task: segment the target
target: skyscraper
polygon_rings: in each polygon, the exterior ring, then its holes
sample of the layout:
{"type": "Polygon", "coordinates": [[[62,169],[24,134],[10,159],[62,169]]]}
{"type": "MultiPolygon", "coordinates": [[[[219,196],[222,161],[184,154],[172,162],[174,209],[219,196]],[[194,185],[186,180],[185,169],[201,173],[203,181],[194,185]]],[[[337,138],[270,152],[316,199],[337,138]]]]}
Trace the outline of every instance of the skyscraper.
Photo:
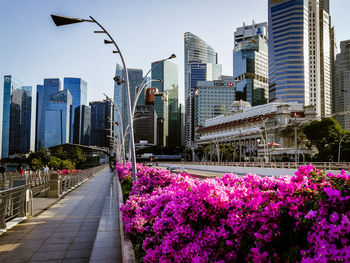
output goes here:
{"type": "Polygon", "coordinates": [[[168,146],[172,147],[181,146],[181,136],[180,125],[181,123],[179,107],[179,102],[178,95],[179,97],[178,82],[178,66],[170,61],[165,61],[152,62],[152,78],[154,80],[162,80],[162,82],[152,82],[152,87],[157,88],[159,92],[167,91],[168,97],[168,125],[169,135],[168,146]]]}
{"type": "MultiPolygon", "coordinates": [[[[335,71],[334,96],[335,100],[334,101],[334,109],[335,113],[339,113],[344,112],[350,110],[350,40],[341,41],[340,45],[341,53],[337,54],[335,64],[335,68],[334,73],[335,71]]],[[[335,117],[344,130],[350,131],[350,115],[348,112],[347,114],[337,115],[335,117]]]]}
{"type": "Polygon", "coordinates": [[[331,52],[333,47],[331,35],[331,25],[329,13],[329,0],[298,0],[282,1],[268,0],[269,33],[269,101],[275,101],[280,100],[286,102],[298,102],[307,105],[316,105],[317,116],[325,116],[331,113],[332,105],[332,72],[331,68],[332,62],[332,56],[331,52]]]}
{"type": "MultiPolygon", "coordinates": [[[[127,84],[123,83],[119,86],[116,82],[114,85],[114,102],[121,112],[123,120],[124,129],[126,129],[128,122],[127,96],[126,89],[126,85],[127,84]]],[[[128,73],[129,81],[130,93],[131,107],[132,109],[133,105],[137,91],[141,84],[143,79],[143,71],[140,69],[128,69],[128,73]]],[[[116,76],[120,76],[120,80],[125,80],[125,73],[124,69],[121,65],[117,64],[116,67],[116,76]]],[[[115,111],[115,121],[120,123],[119,116],[115,111]]]]}
{"type": "Polygon", "coordinates": [[[91,107],[85,105],[81,105],[75,108],[74,120],[74,124],[73,143],[76,144],[86,145],[90,145],[91,127],[91,107]]]}
{"type": "Polygon", "coordinates": [[[6,158],[14,154],[20,154],[27,153],[31,150],[35,150],[31,146],[34,140],[32,114],[32,86],[25,86],[18,80],[10,75],[6,76],[4,76],[3,95],[3,100],[1,103],[3,104],[2,121],[2,137],[1,158],[6,158]]]}
{"type": "Polygon", "coordinates": [[[154,109],[156,113],[157,117],[157,145],[161,147],[167,147],[169,144],[169,115],[168,108],[169,110],[168,101],[168,95],[167,91],[162,91],[164,92],[159,92],[154,94],[154,109]]]}
{"type": "Polygon", "coordinates": [[[267,34],[267,23],[254,24],[254,20],[252,25],[244,25],[241,27],[237,28],[234,34],[235,38],[235,44],[233,52],[233,75],[237,83],[236,96],[236,100],[243,100],[248,102],[253,106],[264,104],[268,102],[268,57],[267,34]]]}
{"type": "Polygon", "coordinates": [[[201,39],[195,35],[187,31],[184,35],[184,51],[185,57],[184,61],[185,69],[184,73],[185,83],[185,141],[186,147],[191,147],[192,145],[194,133],[193,132],[193,95],[197,81],[214,80],[218,78],[221,74],[222,69],[220,64],[218,64],[218,56],[214,49],[201,39]]]}
{"type": "Polygon", "coordinates": [[[71,142],[69,140],[71,126],[72,106],[72,97],[69,90],[62,90],[50,96],[49,102],[46,106],[45,111],[45,117],[44,140],[44,148],[71,142]]]}
{"type": "Polygon", "coordinates": [[[108,101],[95,101],[89,103],[91,110],[91,130],[90,145],[104,147],[110,147],[110,139],[108,136],[112,133],[110,132],[111,126],[111,122],[108,118],[113,119],[113,112],[111,108],[111,103],[108,101]]]}
{"type": "MultiPolygon", "coordinates": [[[[37,106],[38,104],[37,111],[37,120],[36,118],[37,124],[37,135],[36,150],[39,150],[44,147],[45,143],[45,137],[44,137],[46,121],[47,118],[45,117],[46,111],[47,106],[50,104],[50,97],[54,94],[58,93],[61,89],[61,83],[59,79],[57,78],[53,78],[55,79],[44,79],[44,84],[41,88],[37,90],[38,94],[37,99],[38,97],[37,106]]],[[[48,121],[53,121],[53,119],[48,119],[48,121]]]]}
{"type": "Polygon", "coordinates": [[[73,102],[73,103],[72,126],[70,130],[70,142],[73,142],[74,127],[73,126],[75,122],[75,109],[79,106],[83,105],[87,105],[87,82],[83,80],[80,78],[64,78],[64,88],[65,90],[69,90],[72,96],[73,102]]]}

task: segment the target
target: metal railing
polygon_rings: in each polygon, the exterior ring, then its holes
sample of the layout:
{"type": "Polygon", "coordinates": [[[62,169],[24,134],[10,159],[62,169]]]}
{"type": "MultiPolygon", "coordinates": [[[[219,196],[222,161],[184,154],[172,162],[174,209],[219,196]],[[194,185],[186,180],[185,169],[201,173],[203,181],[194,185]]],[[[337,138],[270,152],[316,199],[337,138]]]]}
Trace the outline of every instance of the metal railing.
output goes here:
{"type": "MultiPolygon", "coordinates": [[[[17,217],[25,217],[28,213],[29,206],[28,202],[32,202],[32,199],[30,199],[31,194],[28,185],[23,185],[6,190],[0,191],[0,228],[6,228],[6,223],[11,220],[17,217]],[[27,199],[27,191],[29,197],[27,199]]],[[[31,213],[32,211],[32,203],[31,205],[31,213]]]]}
{"type": "Polygon", "coordinates": [[[5,189],[9,189],[15,187],[14,182],[18,181],[19,180],[26,180],[22,184],[30,185],[29,186],[33,191],[35,196],[38,192],[39,192],[47,188],[48,187],[49,177],[49,173],[46,173],[42,171],[25,171],[23,175],[22,175],[18,172],[5,172],[4,174],[0,175],[0,189],[5,190],[5,189]]]}
{"type": "Polygon", "coordinates": [[[350,162],[340,162],[342,163],[334,162],[298,162],[300,163],[292,162],[166,162],[168,163],[188,165],[196,165],[219,166],[223,166],[246,167],[250,167],[271,168],[294,169],[307,165],[311,164],[318,169],[325,170],[339,170],[343,169],[349,171],[350,169],[350,162]]]}

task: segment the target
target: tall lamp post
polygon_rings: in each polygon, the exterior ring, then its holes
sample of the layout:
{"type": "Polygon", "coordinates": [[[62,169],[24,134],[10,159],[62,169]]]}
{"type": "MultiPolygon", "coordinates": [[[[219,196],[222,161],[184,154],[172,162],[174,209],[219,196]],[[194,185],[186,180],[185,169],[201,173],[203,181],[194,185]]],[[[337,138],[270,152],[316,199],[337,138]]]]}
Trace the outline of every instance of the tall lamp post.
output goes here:
{"type": "Polygon", "coordinates": [[[344,138],[350,134],[344,134],[341,138],[339,143],[338,152],[338,164],[340,162],[340,158],[341,152],[340,153],[341,148],[341,144],[344,138]]]}
{"type": "MultiPolygon", "coordinates": [[[[132,172],[133,180],[136,180],[136,159],[134,139],[133,124],[132,113],[129,83],[128,72],[125,61],[120,49],[116,43],[113,38],[105,28],[90,15],[90,19],[85,19],[65,17],[63,16],[51,15],[52,18],[56,26],[60,26],[73,24],[77,23],[86,22],[94,23],[100,27],[101,31],[94,31],[94,33],[102,33],[107,35],[109,39],[105,39],[104,42],[106,44],[113,44],[116,50],[113,50],[113,53],[119,54],[121,60],[124,68],[125,74],[125,80],[119,80],[120,83],[125,83],[126,85],[127,98],[128,118],[129,126],[130,146],[130,150],[132,165],[132,172]]],[[[175,55],[171,55],[168,59],[176,57],[175,55]]],[[[156,65],[146,74],[148,75],[149,73],[156,65]]]]}

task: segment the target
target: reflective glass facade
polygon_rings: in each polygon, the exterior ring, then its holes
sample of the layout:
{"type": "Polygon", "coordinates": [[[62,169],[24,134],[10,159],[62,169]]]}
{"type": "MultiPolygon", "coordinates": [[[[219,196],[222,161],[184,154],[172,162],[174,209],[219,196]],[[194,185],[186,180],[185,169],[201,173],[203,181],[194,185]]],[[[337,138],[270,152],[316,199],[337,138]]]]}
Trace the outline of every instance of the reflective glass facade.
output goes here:
{"type": "Polygon", "coordinates": [[[169,110],[168,103],[168,95],[166,91],[154,94],[154,109],[156,113],[157,117],[157,145],[161,147],[167,147],[169,142],[169,121],[168,108],[169,110]]]}
{"type": "Polygon", "coordinates": [[[178,95],[179,97],[178,80],[178,66],[175,64],[168,61],[163,62],[161,61],[152,63],[152,68],[155,67],[152,71],[152,79],[156,80],[160,79],[163,82],[152,82],[152,87],[157,88],[159,92],[167,91],[168,97],[168,119],[169,128],[168,126],[169,135],[168,146],[172,147],[181,146],[181,119],[179,106],[179,102],[178,95]],[[157,66],[154,65],[157,63],[157,66]]]}
{"type": "Polygon", "coordinates": [[[261,24],[246,26],[242,28],[238,28],[235,34],[235,47],[233,53],[233,75],[237,83],[236,100],[241,100],[249,102],[253,106],[264,104],[268,102],[268,49],[266,36],[263,32],[266,34],[267,23],[261,23],[261,24]],[[248,27],[248,33],[244,29],[248,27]]]}
{"type": "MultiPolygon", "coordinates": [[[[334,69],[335,74],[334,104],[334,109],[335,113],[350,111],[350,40],[347,40],[340,43],[341,52],[336,56],[335,67],[335,71],[334,69]]],[[[336,115],[335,117],[344,130],[350,131],[350,113],[342,115],[336,115]]]]}
{"type": "Polygon", "coordinates": [[[74,117],[75,115],[74,121],[74,125],[73,143],[76,144],[86,145],[90,145],[91,127],[91,107],[85,105],[81,105],[77,107],[76,106],[74,117]]]}
{"type": "Polygon", "coordinates": [[[184,72],[185,86],[185,144],[187,147],[191,147],[193,140],[193,97],[193,93],[195,89],[196,84],[195,79],[201,73],[195,74],[193,71],[191,74],[191,70],[194,70],[194,66],[191,66],[192,63],[201,64],[208,63],[207,68],[209,69],[211,66],[211,70],[207,70],[206,79],[197,79],[200,80],[214,80],[221,75],[221,66],[218,62],[218,56],[214,49],[210,46],[204,41],[195,35],[187,31],[184,35],[184,64],[185,68],[184,72]]]}
{"type": "MultiPolygon", "coordinates": [[[[73,109],[81,105],[87,105],[87,82],[83,80],[80,78],[64,78],[64,88],[65,90],[69,90],[72,96],[73,102],[73,109]]],[[[70,142],[73,142],[73,135],[74,131],[73,126],[70,130],[70,142]]],[[[75,117],[75,113],[73,110],[72,121],[72,126],[74,123],[75,117]]]]}
{"type": "Polygon", "coordinates": [[[9,75],[4,77],[4,82],[2,95],[3,99],[2,124],[2,138],[1,157],[6,158],[14,154],[19,154],[28,153],[30,150],[31,142],[33,139],[32,125],[35,125],[32,121],[32,86],[23,86],[21,82],[12,76],[9,75]]]}
{"type": "Polygon", "coordinates": [[[44,147],[49,149],[49,147],[66,143],[69,143],[69,137],[71,125],[72,107],[72,97],[69,90],[64,90],[50,96],[49,102],[46,107],[45,112],[45,118],[44,141],[44,147]]]}
{"type": "Polygon", "coordinates": [[[94,102],[90,102],[89,104],[91,108],[91,130],[90,145],[96,146],[107,147],[111,146],[110,145],[108,136],[111,132],[109,131],[111,123],[108,118],[113,119],[113,112],[111,112],[111,103],[107,101],[96,101],[94,102]]]}
{"type": "Polygon", "coordinates": [[[46,109],[50,103],[50,97],[54,94],[58,93],[61,89],[61,83],[59,79],[57,78],[53,78],[55,79],[44,79],[44,84],[41,90],[41,92],[38,91],[38,97],[37,106],[38,104],[37,113],[37,126],[38,128],[36,132],[37,132],[37,144],[36,149],[39,150],[44,147],[45,147],[46,143],[45,142],[45,130],[46,120],[52,121],[51,120],[53,119],[47,118],[45,117],[46,111],[46,109]]]}
{"type": "Polygon", "coordinates": [[[309,45],[307,37],[309,33],[308,12],[308,0],[296,0],[282,1],[268,0],[268,35],[269,57],[269,101],[297,102],[301,103],[310,104],[309,78],[309,58],[308,53],[309,49],[309,45]]]}

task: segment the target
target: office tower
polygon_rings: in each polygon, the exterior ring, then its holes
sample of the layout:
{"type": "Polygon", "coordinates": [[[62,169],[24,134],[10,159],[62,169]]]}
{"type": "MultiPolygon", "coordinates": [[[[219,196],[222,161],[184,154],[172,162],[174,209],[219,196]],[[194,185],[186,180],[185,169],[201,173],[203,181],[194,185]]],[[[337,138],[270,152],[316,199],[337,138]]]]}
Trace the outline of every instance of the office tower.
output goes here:
{"type": "Polygon", "coordinates": [[[195,93],[194,100],[194,119],[195,129],[199,127],[203,127],[205,123],[205,120],[230,112],[231,105],[235,100],[235,96],[236,86],[234,81],[231,76],[231,80],[200,81],[198,81],[195,93]]]}
{"type": "Polygon", "coordinates": [[[268,57],[267,34],[267,23],[254,24],[254,20],[252,25],[247,25],[243,24],[243,27],[237,28],[234,34],[235,42],[233,53],[233,75],[237,83],[236,96],[236,100],[241,100],[249,102],[253,106],[264,104],[268,102],[268,57]]]}
{"type": "Polygon", "coordinates": [[[31,143],[33,143],[34,133],[32,115],[32,86],[25,86],[18,80],[10,75],[8,75],[4,77],[3,90],[2,95],[3,99],[2,104],[3,104],[2,119],[2,137],[1,158],[8,158],[10,155],[27,153],[32,150],[31,143]]]}
{"type": "Polygon", "coordinates": [[[162,91],[164,92],[159,92],[154,94],[154,109],[156,113],[157,117],[157,145],[161,147],[167,147],[169,142],[169,117],[168,108],[169,110],[168,103],[168,96],[167,91],[162,91]]]}
{"type": "Polygon", "coordinates": [[[50,102],[46,105],[45,114],[44,143],[44,147],[48,148],[52,146],[68,143],[70,142],[69,138],[70,134],[71,123],[72,109],[72,97],[69,90],[62,90],[50,96],[49,101],[50,102]]]}
{"type": "MultiPolygon", "coordinates": [[[[128,117],[127,98],[126,85],[127,84],[123,83],[119,85],[115,82],[114,89],[114,102],[121,112],[121,113],[123,119],[124,131],[128,124],[128,117]]],[[[136,96],[137,90],[141,85],[143,78],[143,71],[140,69],[128,69],[129,84],[130,92],[131,108],[133,108],[136,96]]],[[[125,80],[125,72],[123,67],[118,64],[116,66],[116,76],[119,76],[121,81],[125,80]]],[[[115,111],[115,121],[120,123],[119,116],[115,111]]]]}
{"type": "Polygon", "coordinates": [[[159,92],[167,91],[168,97],[168,112],[169,118],[168,122],[169,126],[168,128],[169,132],[169,136],[168,147],[176,147],[181,145],[180,114],[179,110],[179,106],[178,71],[178,66],[172,62],[166,61],[158,61],[152,63],[152,80],[161,80],[161,82],[152,82],[152,87],[157,88],[159,92]]]}
{"type": "Polygon", "coordinates": [[[69,90],[72,96],[73,102],[73,103],[72,126],[70,130],[70,140],[71,144],[73,141],[73,137],[74,131],[73,126],[75,122],[75,110],[78,106],[83,105],[87,105],[87,82],[83,80],[80,78],[64,78],[64,90],[69,90]]]}
{"type": "Polygon", "coordinates": [[[85,105],[81,105],[77,107],[76,107],[74,111],[75,111],[74,118],[74,126],[73,143],[76,144],[86,145],[90,145],[91,127],[91,107],[85,105]]]}
{"type": "Polygon", "coordinates": [[[90,145],[94,146],[107,147],[111,146],[109,137],[111,134],[111,118],[113,121],[113,112],[111,103],[108,101],[95,101],[89,103],[91,110],[91,130],[90,145]]]}
{"type": "Polygon", "coordinates": [[[185,71],[184,69],[185,87],[185,145],[189,148],[192,146],[194,137],[193,112],[193,97],[197,81],[214,80],[220,76],[222,72],[222,68],[220,64],[218,64],[218,56],[214,49],[201,39],[195,35],[187,31],[184,35],[184,52],[185,56],[184,61],[185,71]]]}
{"type": "Polygon", "coordinates": [[[335,117],[344,130],[350,131],[350,113],[344,114],[339,114],[350,110],[350,40],[341,41],[340,45],[341,53],[337,54],[335,64],[334,72],[335,76],[334,81],[335,79],[334,86],[334,105],[335,117]]]}
{"type": "Polygon", "coordinates": [[[135,143],[140,143],[140,141],[146,141],[149,143],[147,144],[152,144],[156,145],[157,143],[157,116],[155,112],[154,107],[153,105],[138,105],[136,106],[134,126],[135,139],[135,143]]]}
{"type": "MultiPolygon", "coordinates": [[[[55,78],[51,79],[44,79],[44,84],[42,87],[37,90],[37,99],[38,97],[37,103],[38,107],[37,108],[37,118],[36,120],[38,129],[36,130],[37,134],[36,150],[40,150],[41,148],[45,147],[45,137],[44,137],[46,121],[47,118],[45,117],[46,111],[46,109],[50,103],[50,97],[54,94],[58,93],[61,89],[61,83],[59,79],[58,78],[55,78]]],[[[48,119],[50,122],[55,120],[51,119],[48,119]]]]}
{"type": "Polygon", "coordinates": [[[316,105],[317,116],[326,116],[330,114],[332,109],[332,77],[331,60],[333,55],[331,54],[333,47],[331,33],[332,35],[331,23],[329,13],[329,0],[302,0],[280,1],[268,0],[269,33],[268,41],[269,47],[269,101],[298,102],[307,105],[316,105]]]}

